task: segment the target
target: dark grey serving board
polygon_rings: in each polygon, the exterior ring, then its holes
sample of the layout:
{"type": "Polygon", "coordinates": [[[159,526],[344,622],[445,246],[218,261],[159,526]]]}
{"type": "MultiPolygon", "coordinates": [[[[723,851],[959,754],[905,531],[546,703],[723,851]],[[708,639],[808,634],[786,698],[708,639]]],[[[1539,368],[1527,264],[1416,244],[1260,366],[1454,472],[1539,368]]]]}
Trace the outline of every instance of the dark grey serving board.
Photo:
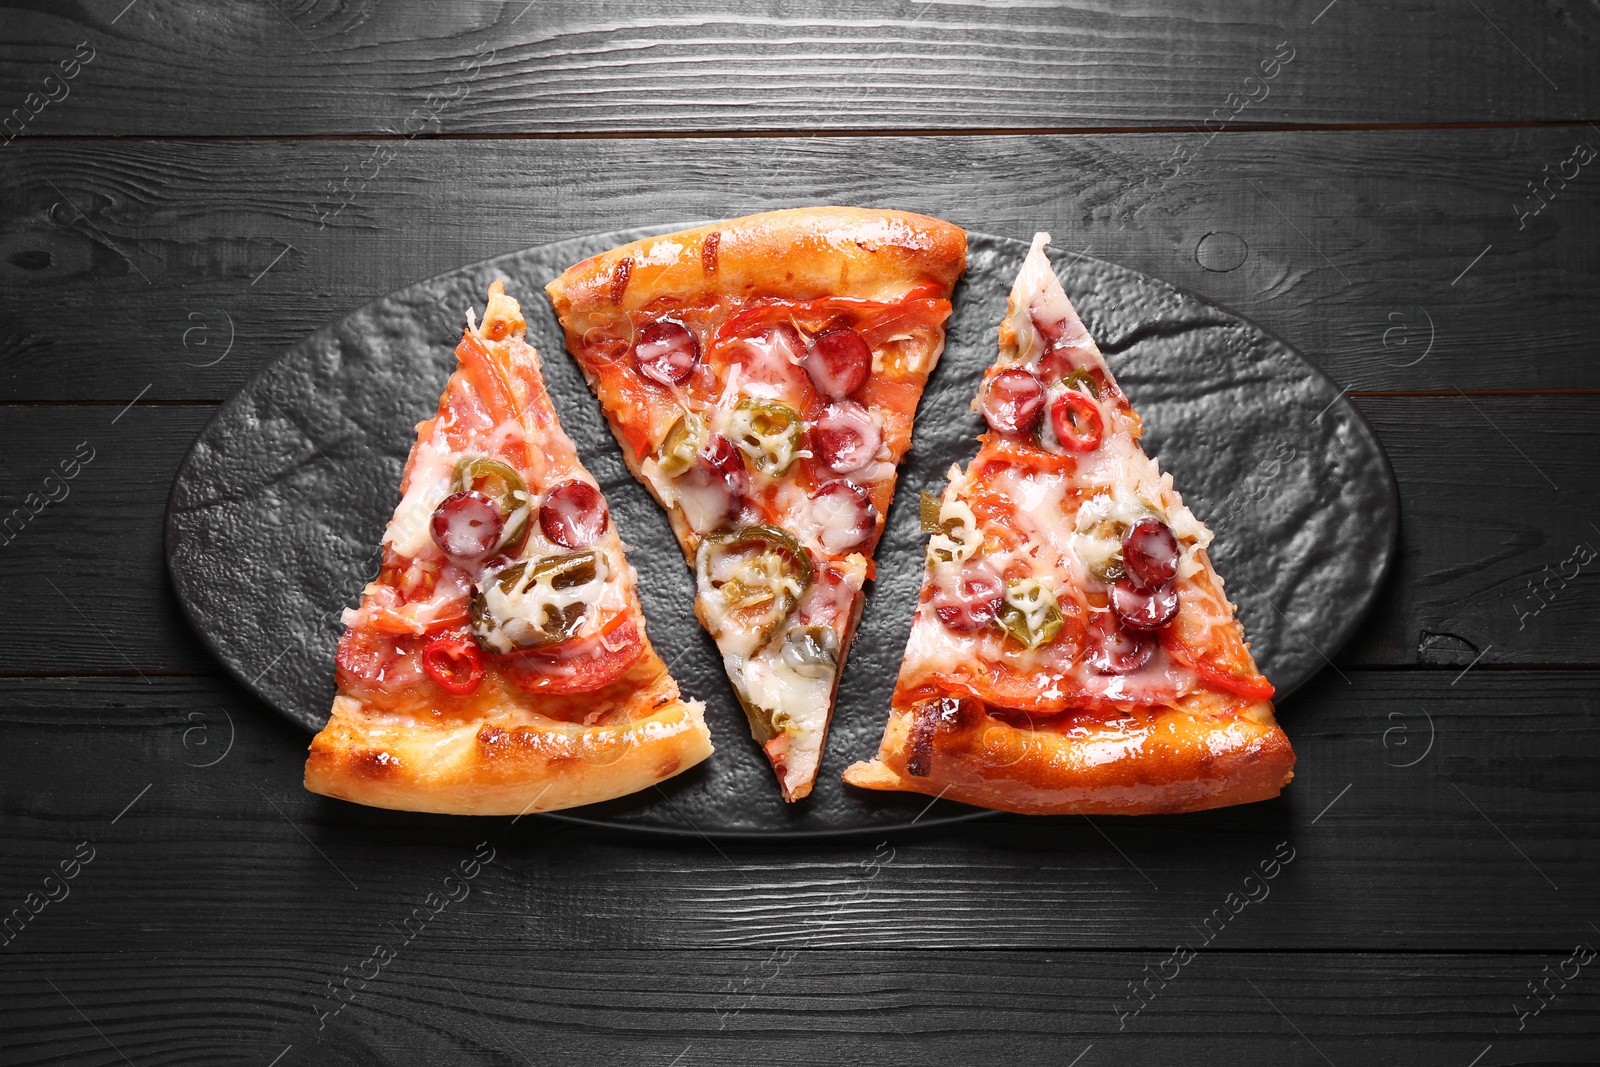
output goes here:
{"type": "MultiPolygon", "coordinates": [[[[971,458],[980,424],[968,403],[995,350],[995,331],[1026,243],[970,233],[969,268],[955,295],[945,352],[919,408],[913,449],[905,461],[814,794],[796,805],[784,804],[730,690],[713,647],[692,614],[692,583],[664,516],[627,470],[592,396],[565,350],[542,286],[572,262],[665,227],[563,240],[467,266],[374,301],[302,340],[226,402],[203,430],[177,474],[167,510],[166,548],[172,583],[195,629],[231,672],[279,712],[312,730],[322,726],[333,696],[333,654],[342,612],[377,570],[377,543],[393,506],[415,423],[433,413],[469,306],[481,308],[487,284],[501,276],[521,303],[558,413],[608,498],[637,570],[651,638],[687,694],[705,700],[717,753],[704,764],[654,789],[561,817],[677,833],[784,835],[844,833],[970,817],[974,809],[918,796],[862,792],[838,780],[844,766],[875,751],[922,574],[917,491],[940,489],[949,465],[971,458]]],[[[1058,274],[1145,422],[1145,447],[1171,472],[1186,502],[1217,534],[1211,553],[1239,610],[1261,667],[1284,698],[1325,665],[1354,632],[1389,568],[1398,529],[1398,496],[1389,463],[1370,428],[1330,380],[1288,345],[1230,312],[1147,276],[1093,258],[1052,251],[1058,274]]],[[[1295,730],[1292,704],[1283,718],[1292,740],[1295,730]]]]}

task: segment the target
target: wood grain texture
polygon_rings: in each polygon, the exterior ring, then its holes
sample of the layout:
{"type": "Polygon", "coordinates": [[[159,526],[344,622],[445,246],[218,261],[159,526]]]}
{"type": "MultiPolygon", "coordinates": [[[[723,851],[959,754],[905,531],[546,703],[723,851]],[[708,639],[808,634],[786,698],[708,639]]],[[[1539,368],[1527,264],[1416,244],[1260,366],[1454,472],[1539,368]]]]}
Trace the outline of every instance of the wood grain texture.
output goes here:
{"type": "Polygon", "coordinates": [[[96,51],[63,100],[40,111],[26,134],[348,134],[413,129],[459,133],[825,129],[1040,128],[1202,124],[1216,112],[1235,123],[1548,121],[1596,115],[1600,86],[1592,56],[1600,35],[1600,16],[1587,5],[1438,5],[1412,0],[1382,6],[1207,2],[1174,7],[1151,0],[1119,5],[975,0],[900,0],[878,4],[783,0],[748,8],[699,0],[677,5],[550,0],[404,5],[326,0],[230,5],[201,16],[179,0],[143,0],[129,11],[51,7],[7,12],[0,100],[15,107],[86,40],[96,51]],[[1245,81],[1276,53],[1294,57],[1263,86],[1245,81]],[[1234,114],[1230,93],[1260,100],[1234,114]]]}
{"type": "MultiPolygon", "coordinates": [[[[1113,953],[1072,954],[802,951],[795,953],[548,953],[513,943],[502,945],[493,969],[446,947],[451,932],[428,930],[363,988],[353,982],[349,1004],[318,1029],[329,982],[372,950],[259,951],[247,955],[150,953],[38,955],[15,959],[0,974],[11,1064],[132,1062],[144,1067],[188,1063],[262,1065],[283,1052],[282,1067],[410,1062],[485,1064],[614,1063],[665,1065],[973,1064],[1003,1061],[1034,1064],[1241,1063],[1466,1065],[1492,1045],[1494,1065],[1591,1064],[1600,1045],[1595,1020],[1600,994],[1587,973],[1571,983],[1519,1033],[1512,1003],[1527,981],[1566,956],[1200,955],[1152,995],[1139,1015],[1126,1015],[1130,984],[1159,959],[1113,953]]],[[[458,914],[440,917],[455,928],[496,919],[492,907],[469,897],[458,914]]]]}
{"type": "MultiPolygon", "coordinates": [[[[1592,624],[1600,605],[1600,559],[1584,564],[1585,550],[1600,551],[1599,520],[1588,506],[1593,483],[1592,460],[1600,443],[1600,397],[1592,395],[1524,396],[1365,397],[1356,406],[1373,422],[1395,468],[1402,497],[1401,545],[1395,572],[1353,645],[1337,658],[1347,667],[1430,665],[1458,670],[1482,655],[1482,664],[1596,664],[1592,624]]],[[[11,457],[0,475],[0,580],[13,598],[38,609],[0,614],[0,671],[172,671],[215,667],[180,614],[161,560],[166,495],[180,460],[212,409],[208,405],[140,405],[121,411],[121,405],[0,406],[0,453],[11,457]],[[95,456],[71,481],[51,474],[86,446],[95,456]]],[[[353,603],[366,576],[354,576],[349,591],[353,603]]],[[[1265,479],[1250,492],[1271,493],[1265,479]]]]}
{"type": "Polygon", "coordinates": [[[197,7],[174,0],[0,6],[0,647],[0,973],[0,1064],[638,1063],[643,1065],[880,1063],[1565,1065],[1600,1061],[1595,964],[1562,981],[1574,945],[1595,943],[1600,581],[1576,546],[1600,546],[1592,464],[1600,428],[1598,169],[1553,179],[1580,141],[1600,148],[1600,11],[1592,5],[1433,4],[988,0],[759,4],[293,0],[197,7]],[[1353,391],[1392,455],[1405,499],[1397,572],[1358,640],[1280,712],[1302,762],[1286,796],[1266,804],[1166,820],[993,819],[880,839],[747,843],[642,838],[543,819],[469,821],[358,809],[299,788],[306,737],[219,673],[179,615],[161,567],[161,519],[172,472],[212,407],[299,337],[371,298],[465,262],[576,234],[818,202],[896,205],[1017,238],[1046,227],[1059,242],[1189,288],[1278,332],[1353,391]],[[335,1016],[330,984],[363,972],[379,943],[397,953],[335,1016]],[[434,905],[479,840],[496,850],[458,902],[434,905]],[[82,842],[96,850],[59,901],[34,896],[82,842]],[[1285,47],[1294,55],[1265,83],[1245,80],[1285,47]],[[1174,944],[1199,951],[1171,978],[1174,944]]]}
{"type": "Polygon", "coordinates": [[[1600,326],[1600,249],[1589,237],[1600,223],[1600,161],[1519,228],[1516,206],[1533,202],[1526,184],[1569,157],[1581,134],[1568,129],[1254,134],[1215,138],[1170,134],[1055,137],[489,142],[466,148],[456,142],[20,143],[0,152],[0,401],[127,400],[222,399],[295,340],[372,298],[462,264],[556,239],[634,224],[669,224],[817,201],[893,205],[947,218],[976,230],[1024,238],[1048,228],[1059,245],[1138,269],[1236,310],[1290,341],[1341,383],[1360,392],[1600,388],[1592,340],[1600,326]],[[1212,258],[1221,246],[1245,249],[1236,268],[1232,258],[1212,258]],[[396,152],[372,179],[374,152],[396,152]],[[82,323],[100,327],[85,344],[82,323]]]}
{"type": "MultiPolygon", "coordinates": [[[[1591,771],[1600,746],[1593,672],[1475,670],[1452,684],[1453,673],[1370,671],[1322,675],[1280,710],[1300,760],[1296,779],[1278,800],[1189,816],[1094,819],[1005,816],[933,829],[821,842],[721,842],[628,835],[547,819],[458,819],[361,808],[305,793],[299,783],[307,738],[225,680],[209,678],[0,678],[0,848],[8,858],[0,882],[4,915],[83,840],[97,851],[65,901],[47,906],[4,951],[54,955],[116,951],[204,956],[227,943],[252,951],[354,953],[389,923],[399,924],[481,840],[497,855],[472,885],[472,903],[501,919],[452,923],[453,950],[503,952],[508,942],[542,950],[875,948],[1157,951],[1183,941],[1221,951],[1562,951],[1591,932],[1599,860],[1581,829],[1600,819],[1600,788],[1591,771]]],[[[718,746],[749,744],[744,737],[717,737],[718,746]]]]}

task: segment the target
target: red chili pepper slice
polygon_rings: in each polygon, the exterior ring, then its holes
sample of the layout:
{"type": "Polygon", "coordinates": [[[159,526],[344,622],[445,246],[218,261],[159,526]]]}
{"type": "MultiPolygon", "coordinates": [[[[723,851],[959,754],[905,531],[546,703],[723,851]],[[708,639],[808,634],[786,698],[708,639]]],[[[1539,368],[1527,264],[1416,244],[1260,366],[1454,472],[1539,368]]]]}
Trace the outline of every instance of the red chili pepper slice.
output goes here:
{"type": "Polygon", "coordinates": [[[473,693],[482,682],[484,671],[482,655],[475,640],[447,634],[435,639],[424,649],[422,660],[427,674],[442,688],[454,695],[464,696],[473,693]]]}
{"type": "Polygon", "coordinates": [[[1058,439],[1065,449],[1075,452],[1090,452],[1099,447],[1103,434],[1103,421],[1098,407],[1087,396],[1070,389],[1058,396],[1051,409],[1052,426],[1058,439]]]}

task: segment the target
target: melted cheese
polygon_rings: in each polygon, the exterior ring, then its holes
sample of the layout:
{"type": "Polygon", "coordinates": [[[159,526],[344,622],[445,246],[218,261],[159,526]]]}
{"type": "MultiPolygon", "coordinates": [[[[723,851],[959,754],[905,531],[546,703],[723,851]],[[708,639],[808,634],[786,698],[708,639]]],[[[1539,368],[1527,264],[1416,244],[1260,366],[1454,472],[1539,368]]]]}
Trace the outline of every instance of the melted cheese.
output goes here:
{"type": "Polygon", "coordinates": [[[1056,596],[1047,586],[1035,579],[1022,579],[1007,583],[1004,599],[1005,604],[1021,614],[1024,627],[1032,635],[1043,629],[1051,613],[1059,610],[1056,596]]]}
{"type": "Polygon", "coordinates": [[[795,351],[788,330],[776,329],[743,340],[740,353],[741,359],[734,369],[744,380],[744,391],[751,395],[793,404],[799,380],[805,374],[800,368],[801,353],[795,351]]]}
{"type": "Polygon", "coordinates": [[[788,427],[777,433],[762,433],[756,424],[758,414],[748,409],[740,410],[736,407],[720,420],[725,434],[747,458],[746,468],[752,476],[766,483],[777,479],[770,472],[784,471],[786,476],[797,460],[811,454],[799,446],[801,434],[788,427]]]}
{"type": "Polygon", "coordinates": [[[390,546],[401,556],[412,559],[438,553],[431,536],[432,515],[439,505],[450,493],[453,474],[459,456],[448,449],[441,434],[434,434],[419,442],[413,453],[407,491],[393,514],[381,542],[390,546]]]}
{"type": "Polygon", "coordinates": [[[597,553],[594,578],[580,585],[562,589],[553,588],[549,576],[535,576],[536,562],[530,559],[517,580],[507,589],[491,576],[482,583],[486,608],[500,624],[486,634],[478,636],[496,652],[509,653],[533,643],[552,612],[558,617],[574,604],[586,607],[585,627],[592,628],[600,613],[598,609],[607,587],[607,581],[612,569],[605,556],[597,553]]]}
{"type": "Polygon", "coordinates": [[[964,562],[973,556],[984,538],[969,504],[948,492],[941,504],[938,520],[941,528],[930,538],[927,548],[927,557],[930,565],[941,562],[964,562]]]}

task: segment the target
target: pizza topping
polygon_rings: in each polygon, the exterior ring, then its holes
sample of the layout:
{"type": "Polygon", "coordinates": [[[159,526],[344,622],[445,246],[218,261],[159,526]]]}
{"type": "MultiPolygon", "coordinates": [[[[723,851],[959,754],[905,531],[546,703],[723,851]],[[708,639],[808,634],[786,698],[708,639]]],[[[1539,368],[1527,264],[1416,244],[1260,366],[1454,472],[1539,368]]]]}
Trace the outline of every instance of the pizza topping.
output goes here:
{"type": "Polygon", "coordinates": [[[1065,624],[1055,593],[1032,577],[1006,582],[1003,606],[995,619],[1003,631],[1031,651],[1053,640],[1065,624]]]}
{"type": "Polygon", "coordinates": [[[1092,452],[1100,446],[1104,430],[1104,422],[1099,406],[1092,400],[1076,390],[1069,389],[1060,393],[1051,406],[1051,426],[1059,443],[1068,451],[1080,453],[1092,452]]]}
{"type": "Polygon", "coordinates": [[[872,353],[865,341],[852,330],[843,327],[826,330],[815,337],[803,360],[803,366],[819,392],[832,399],[843,398],[862,386],[866,381],[872,366],[872,353]]]}
{"type": "Polygon", "coordinates": [[[818,490],[812,499],[810,509],[812,517],[819,527],[818,539],[825,550],[836,555],[843,554],[861,546],[876,528],[878,513],[866,491],[851,483],[841,481],[831,483],[818,490]]]}
{"type": "Polygon", "coordinates": [[[1000,575],[992,565],[982,560],[970,560],[963,564],[949,562],[936,565],[933,569],[933,593],[930,603],[939,619],[950,629],[968,632],[982,630],[995,622],[1004,600],[1005,587],[1000,575]]]}
{"type": "Polygon", "coordinates": [[[767,741],[786,733],[805,734],[819,730],[838,667],[839,637],[835,631],[825,626],[793,626],[789,628],[775,654],[769,653],[741,662],[736,673],[736,691],[757,739],[767,741]]]}
{"type": "Polygon", "coordinates": [[[1148,633],[1125,630],[1119,626],[1116,618],[1109,611],[1094,614],[1088,625],[1089,642],[1087,656],[1089,664],[1096,670],[1106,674],[1129,674],[1139,670],[1151,661],[1157,646],[1154,636],[1148,633]]]}
{"type": "Polygon", "coordinates": [[[841,399],[830,403],[812,426],[810,432],[810,449],[818,463],[837,474],[848,474],[864,469],[876,459],[882,443],[882,433],[874,416],[867,408],[853,400],[841,399]]]}
{"type": "Polygon", "coordinates": [[[400,691],[420,686],[427,675],[416,649],[427,639],[413,634],[397,635],[349,625],[338,642],[336,657],[337,681],[340,688],[385,691],[400,691]]]}
{"type": "Polygon", "coordinates": [[[471,599],[472,633],[491,652],[503,653],[552,646],[575,636],[603,593],[610,570],[603,558],[592,551],[582,551],[547,558],[514,562],[480,581],[471,599]]]}
{"type": "Polygon", "coordinates": [[[573,480],[554,487],[547,493],[539,511],[540,527],[545,537],[553,543],[569,549],[583,548],[595,542],[605,531],[609,523],[609,513],[605,500],[597,488],[585,481],[573,480]]]}
{"type": "MultiPolygon", "coordinates": [[[[807,391],[807,377],[800,365],[804,345],[795,327],[787,322],[775,322],[752,334],[739,337],[731,352],[745,385],[745,391],[772,399],[797,399],[807,391]]],[[[729,383],[735,393],[740,384],[733,378],[730,367],[729,383]]]]}
{"type": "Polygon", "coordinates": [[[431,522],[432,539],[446,555],[457,561],[470,564],[487,558],[498,545],[504,528],[503,513],[499,505],[485,494],[470,490],[463,490],[446,498],[434,511],[431,522]]]}
{"type": "Polygon", "coordinates": [[[793,627],[786,633],[779,659],[792,673],[808,678],[831,681],[837,669],[839,638],[834,630],[826,626],[811,625],[793,627]]]}
{"type": "Polygon", "coordinates": [[[1045,408],[1045,390],[1043,385],[1032,373],[1020,368],[1010,368],[991,378],[985,387],[980,402],[980,407],[989,427],[997,432],[1017,436],[1031,435],[1039,424],[1045,408]]]}
{"type": "Polygon", "coordinates": [[[1064,378],[1062,383],[1065,388],[1085,392],[1097,399],[1101,398],[1102,392],[1101,385],[1094,372],[1083,368],[1079,368],[1074,370],[1064,378]]]}
{"type": "Polygon", "coordinates": [[[726,650],[735,649],[747,655],[766,645],[792,613],[812,581],[812,564],[808,553],[791,535],[774,526],[762,524],[705,537],[696,553],[696,575],[699,604],[708,630],[726,650]]]}
{"type": "Polygon", "coordinates": [[[470,695],[480,686],[484,675],[483,660],[477,644],[473,640],[457,635],[444,635],[433,640],[423,650],[422,661],[425,671],[434,682],[451,694],[461,696],[470,695]]]}
{"type": "Polygon", "coordinates": [[[1171,583],[1177,574],[1180,552],[1177,541],[1169,527],[1157,519],[1149,518],[1134,523],[1122,537],[1122,560],[1128,577],[1141,589],[1155,589],[1171,583]]]}
{"type": "Polygon", "coordinates": [[[960,699],[955,697],[942,697],[918,703],[911,711],[912,721],[908,738],[907,774],[916,777],[926,777],[930,774],[934,737],[939,728],[957,723],[962,711],[960,699]]]}
{"type": "Polygon", "coordinates": [[[1170,583],[1149,589],[1142,589],[1129,577],[1124,577],[1111,587],[1111,608],[1125,628],[1142,631],[1154,631],[1171,622],[1177,613],[1179,605],[1179,596],[1175,587],[1170,583]]]}
{"type": "MultiPolygon", "coordinates": [[[[1073,547],[1089,575],[1108,585],[1122,578],[1126,573],[1123,560],[1122,539],[1129,525],[1115,518],[1106,518],[1096,522],[1092,522],[1072,539],[1073,547]]],[[[1085,527],[1084,519],[1090,519],[1090,507],[1080,508],[1080,528],[1085,527]]]]}
{"type": "Polygon", "coordinates": [[[749,490],[749,477],[738,449],[723,435],[711,433],[706,436],[705,443],[696,454],[695,461],[683,475],[676,480],[674,497],[692,528],[697,532],[706,532],[720,528],[738,516],[742,500],[749,490]]]}
{"type": "Polygon", "coordinates": [[[799,415],[793,408],[773,400],[761,399],[745,399],[739,403],[729,417],[727,427],[728,436],[749,459],[756,472],[766,478],[775,480],[787,474],[793,466],[801,451],[802,422],[799,415]]]}
{"type": "Polygon", "coordinates": [[[456,466],[452,482],[452,492],[472,491],[490,497],[499,507],[504,525],[493,548],[494,552],[512,550],[521,543],[528,529],[531,509],[527,486],[521,474],[509,465],[489,457],[473,455],[462,458],[456,466]]]}
{"type": "Polygon", "coordinates": [[[633,352],[639,371],[648,378],[662,385],[673,385],[685,381],[693,371],[700,358],[700,345],[694,334],[682,324],[669,319],[663,319],[644,328],[635,344],[633,352]]]}
{"type": "Polygon", "coordinates": [[[643,473],[666,506],[680,508],[691,530],[702,534],[725,527],[739,517],[744,498],[750,488],[750,480],[739,449],[723,435],[708,432],[700,416],[686,413],[669,431],[659,459],[646,460],[642,467],[643,473]]]}
{"type": "Polygon", "coordinates": [[[499,658],[498,663],[511,683],[523,692],[555,694],[592,692],[621,678],[644,651],[644,643],[634,618],[628,613],[619,613],[599,631],[546,648],[519,652],[499,658]]]}
{"type": "Polygon", "coordinates": [[[661,473],[671,478],[679,477],[689,470],[694,463],[697,455],[706,444],[707,428],[703,419],[695,413],[685,413],[672,425],[662,443],[656,462],[661,473]]]}
{"type": "Polygon", "coordinates": [[[952,495],[937,508],[934,527],[938,532],[930,538],[927,553],[929,561],[961,563],[970,559],[981,545],[983,538],[971,506],[952,495]]]}
{"type": "Polygon", "coordinates": [[[1058,306],[1054,306],[1045,294],[1040,294],[1029,308],[1030,319],[1034,327],[1045,341],[1048,347],[1052,347],[1065,336],[1071,312],[1070,308],[1064,310],[1058,306]]]}

